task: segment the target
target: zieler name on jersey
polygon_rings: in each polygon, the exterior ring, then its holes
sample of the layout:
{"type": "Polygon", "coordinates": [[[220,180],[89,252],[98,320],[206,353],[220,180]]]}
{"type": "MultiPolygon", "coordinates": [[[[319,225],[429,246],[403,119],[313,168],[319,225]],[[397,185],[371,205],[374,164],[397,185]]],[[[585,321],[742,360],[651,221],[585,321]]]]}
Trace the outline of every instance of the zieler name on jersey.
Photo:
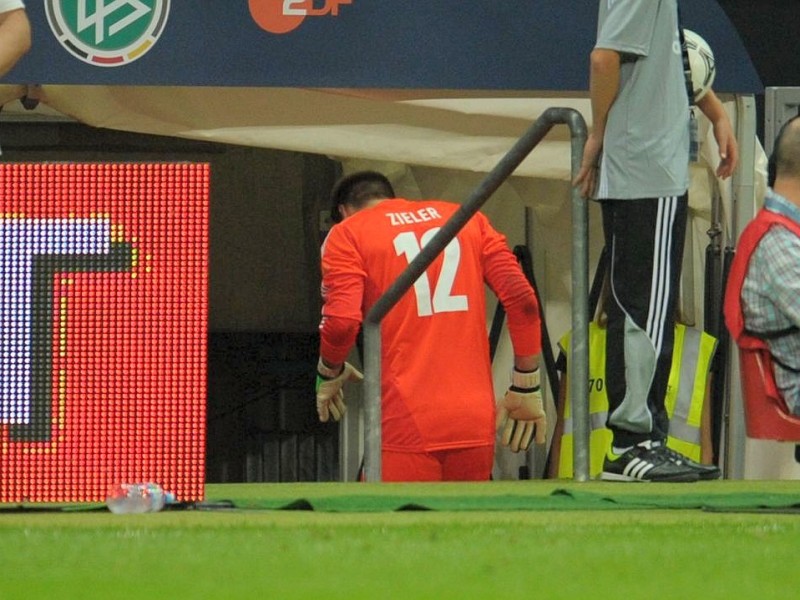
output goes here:
{"type": "Polygon", "coordinates": [[[398,212],[386,213],[386,215],[390,220],[391,226],[399,226],[409,224],[425,222],[442,218],[440,214],[432,207],[426,207],[413,212],[398,212]]]}

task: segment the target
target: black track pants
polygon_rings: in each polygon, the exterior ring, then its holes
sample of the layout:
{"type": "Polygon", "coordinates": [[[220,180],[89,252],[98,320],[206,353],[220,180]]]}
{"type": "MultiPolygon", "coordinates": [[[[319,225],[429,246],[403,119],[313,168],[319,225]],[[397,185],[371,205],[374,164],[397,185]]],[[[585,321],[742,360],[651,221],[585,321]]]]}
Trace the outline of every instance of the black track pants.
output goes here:
{"type": "Polygon", "coordinates": [[[613,433],[615,447],[626,447],[648,439],[666,440],[668,428],[668,418],[665,407],[665,397],[672,357],[676,305],[679,293],[679,284],[688,209],[688,196],[630,200],[602,200],[603,226],[609,261],[610,293],[606,308],[608,320],[606,355],[606,383],[609,402],[608,426],[613,433]]]}

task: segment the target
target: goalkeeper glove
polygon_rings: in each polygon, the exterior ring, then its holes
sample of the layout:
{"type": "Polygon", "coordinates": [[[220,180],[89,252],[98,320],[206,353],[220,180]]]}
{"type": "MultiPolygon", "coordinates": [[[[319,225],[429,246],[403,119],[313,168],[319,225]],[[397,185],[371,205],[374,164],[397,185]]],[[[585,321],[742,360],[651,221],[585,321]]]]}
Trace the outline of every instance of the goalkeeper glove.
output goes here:
{"type": "Polygon", "coordinates": [[[342,367],[339,373],[323,364],[321,357],[318,363],[316,386],[316,407],[321,422],[327,422],[331,415],[336,422],[340,420],[346,410],[344,399],[343,387],[346,382],[361,382],[365,376],[346,361],[342,367]]]}
{"type": "Polygon", "coordinates": [[[497,429],[503,428],[501,440],[503,445],[509,447],[511,451],[516,452],[527,449],[535,432],[535,440],[537,444],[544,444],[547,426],[540,385],[540,373],[538,368],[532,372],[522,372],[515,369],[512,372],[512,383],[502,400],[498,401],[497,420],[497,429]]]}

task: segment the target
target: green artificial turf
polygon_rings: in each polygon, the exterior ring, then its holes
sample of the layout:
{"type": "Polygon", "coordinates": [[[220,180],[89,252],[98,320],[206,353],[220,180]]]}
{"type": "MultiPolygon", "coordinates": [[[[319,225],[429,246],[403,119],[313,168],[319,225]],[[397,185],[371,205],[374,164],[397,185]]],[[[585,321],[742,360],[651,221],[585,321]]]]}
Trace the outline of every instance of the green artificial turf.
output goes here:
{"type": "MultiPolygon", "coordinates": [[[[348,512],[265,510],[167,511],[155,514],[121,516],[102,511],[42,512],[0,511],[0,599],[25,599],[92,598],[376,598],[790,598],[800,586],[800,575],[794,565],[800,545],[800,514],[707,512],[696,508],[614,510],[496,510],[348,512]]],[[[587,493],[622,496],[683,496],[689,493],[716,496],[745,493],[788,494],[800,492],[797,482],[720,482],[686,485],[565,484],[561,482],[497,482],[489,485],[287,484],[207,487],[207,498],[321,498],[350,496],[469,497],[524,493],[543,497],[562,487],[587,493]]]]}

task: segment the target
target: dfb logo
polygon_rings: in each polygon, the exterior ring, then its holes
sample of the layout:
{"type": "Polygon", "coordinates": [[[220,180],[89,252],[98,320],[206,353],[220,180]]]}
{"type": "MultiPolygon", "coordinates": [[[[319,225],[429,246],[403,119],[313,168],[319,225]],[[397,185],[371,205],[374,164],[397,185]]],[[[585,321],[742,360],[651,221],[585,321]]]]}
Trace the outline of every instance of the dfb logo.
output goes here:
{"type": "Polygon", "coordinates": [[[79,60],[98,67],[114,67],[126,65],[140,58],[153,48],[163,32],[170,9],[170,0],[45,0],[45,10],[49,26],[62,47],[79,60]]]}
{"type": "Polygon", "coordinates": [[[291,32],[301,25],[306,17],[330,16],[334,17],[339,16],[340,6],[348,4],[352,4],[352,0],[248,0],[250,12],[254,20],[262,29],[275,34],[283,34],[291,32]]]}

